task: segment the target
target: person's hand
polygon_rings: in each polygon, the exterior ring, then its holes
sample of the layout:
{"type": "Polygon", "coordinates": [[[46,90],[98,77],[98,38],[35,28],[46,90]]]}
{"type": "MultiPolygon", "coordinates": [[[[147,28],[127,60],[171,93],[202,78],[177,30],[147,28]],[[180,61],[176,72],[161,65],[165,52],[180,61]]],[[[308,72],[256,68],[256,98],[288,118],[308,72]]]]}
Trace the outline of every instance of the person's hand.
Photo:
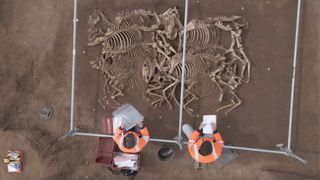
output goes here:
{"type": "Polygon", "coordinates": [[[126,124],[122,123],[121,122],[120,129],[125,129],[125,125],[126,124]]]}
{"type": "Polygon", "coordinates": [[[210,123],[211,126],[213,131],[215,131],[217,128],[215,123],[210,123]]]}
{"type": "Polygon", "coordinates": [[[141,122],[138,122],[138,125],[141,129],[144,125],[143,121],[139,121],[141,122]]]}
{"type": "Polygon", "coordinates": [[[199,127],[199,129],[203,129],[204,128],[206,124],[202,123],[201,123],[199,127]]]}

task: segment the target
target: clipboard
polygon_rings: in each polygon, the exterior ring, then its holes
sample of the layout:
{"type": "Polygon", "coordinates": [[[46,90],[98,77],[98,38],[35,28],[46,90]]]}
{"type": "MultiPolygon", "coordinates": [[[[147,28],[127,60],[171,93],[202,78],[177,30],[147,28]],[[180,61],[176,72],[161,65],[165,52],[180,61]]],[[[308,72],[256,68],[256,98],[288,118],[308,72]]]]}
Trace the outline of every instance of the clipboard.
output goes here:
{"type": "Polygon", "coordinates": [[[213,133],[213,129],[212,128],[211,123],[214,123],[216,126],[217,121],[216,123],[216,115],[203,115],[203,119],[202,123],[205,124],[206,124],[203,129],[203,133],[206,134],[211,134],[213,133]]]}

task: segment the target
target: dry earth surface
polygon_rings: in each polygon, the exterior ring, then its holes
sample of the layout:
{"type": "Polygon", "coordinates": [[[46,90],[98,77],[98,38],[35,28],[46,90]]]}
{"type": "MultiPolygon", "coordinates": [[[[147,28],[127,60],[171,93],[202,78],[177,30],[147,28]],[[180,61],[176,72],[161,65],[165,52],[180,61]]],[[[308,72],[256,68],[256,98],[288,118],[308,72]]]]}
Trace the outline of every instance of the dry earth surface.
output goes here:
{"type": "MultiPolygon", "coordinates": [[[[90,179],[94,180],[111,179],[126,179],[125,177],[112,175],[105,167],[94,163],[97,143],[97,139],[92,137],[77,137],[63,138],[69,129],[72,40],[72,1],[51,1],[31,0],[27,1],[11,0],[0,0],[0,80],[0,157],[2,158],[8,149],[20,149],[26,153],[25,170],[22,174],[10,175],[6,173],[4,164],[0,163],[0,180],[57,180],[90,179]],[[39,120],[39,110],[45,106],[51,106],[55,109],[53,117],[50,121],[39,120]]],[[[221,15],[241,15],[249,21],[249,30],[245,32],[244,44],[253,65],[251,82],[240,87],[238,94],[244,101],[243,105],[226,116],[218,114],[219,128],[227,144],[274,149],[277,143],[287,143],[288,121],[296,11],[296,0],[204,0],[190,0],[189,19],[221,15]]],[[[239,151],[240,156],[231,164],[219,170],[209,167],[204,173],[198,173],[193,170],[192,161],[187,152],[177,152],[174,160],[164,163],[157,161],[154,154],[161,144],[151,143],[143,150],[141,170],[136,179],[280,179],[320,179],[319,132],[319,105],[320,55],[319,50],[320,34],[320,0],[303,0],[299,49],[297,69],[297,76],[292,143],[294,152],[309,162],[305,165],[285,156],[239,151]]],[[[86,19],[94,9],[99,9],[111,18],[119,11],[139,8],[153,10],[161,13],[170,7],[177,6],[182,17],[184,13],[184,1],[180,0],[172,1],[148,0],[123,1],[83,0],[78,3],[79,17],[77,39],[77,80],[76,103],[76,125],[85,127],[86,132],[99,132],[100,119],[111,115],[112,109],[103,110],[96,101],[102,94],[103,77],[90,67],[89,60],[94,56],[95,50],[89,50],[85,55],[81,52],[86,49],[87,28],[86,19]]],[[[119,101],[133,103],[146,117],[146,122],[153,137],[171,139],[177,135],[178,119],[178,107],[171,111],[164,109],[154,109],[138,97],[136,92],[131,92],[119,101]]],[[[199,114],[215,113],[218,104],[216,96],[217,89],[213,89],[213,95],[193,104],[199,114]]],[[[184,121],[196,126],[199,120],[185,114],[184,121]]]]}

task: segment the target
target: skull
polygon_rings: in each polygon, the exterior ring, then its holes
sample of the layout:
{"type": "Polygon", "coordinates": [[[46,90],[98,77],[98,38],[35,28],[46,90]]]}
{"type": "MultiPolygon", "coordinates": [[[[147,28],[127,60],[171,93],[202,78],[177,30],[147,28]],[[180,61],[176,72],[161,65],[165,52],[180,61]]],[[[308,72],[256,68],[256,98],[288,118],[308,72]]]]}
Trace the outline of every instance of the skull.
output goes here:
{"type": "Polygon", "coordinates": [[[182,62],[182,53],[178,53],[174,55],[171,60],[170,63],[169,73],[172,73],[174,69],[176,66],[177,65],[182,62]]]}
{"type": "Polygon", "coordinates": [[[146,58],[146,59],[143,64],[142,71],[142,79],[147,83],[149,83],[153,76],[155,69],[156,66],[155,65],[150,58],[146,58]]]}

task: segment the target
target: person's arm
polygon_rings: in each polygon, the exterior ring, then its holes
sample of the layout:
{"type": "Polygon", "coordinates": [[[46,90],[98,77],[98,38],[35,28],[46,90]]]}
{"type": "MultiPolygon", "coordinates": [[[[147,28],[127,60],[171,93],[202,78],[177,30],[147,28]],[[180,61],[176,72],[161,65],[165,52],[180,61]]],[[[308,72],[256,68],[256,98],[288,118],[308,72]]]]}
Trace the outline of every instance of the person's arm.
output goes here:
{"type": "Polygon", "coordinates": [[[224,141],[223,141],[221,136],[219,132],[216,130],[214,132],[214,138],[216,141],[217,142],[221,144],[224,144],[224,141]]]}
{"type": "Polygon", "coordinates": [[[147,128],[142,121],[138,123],[138,125],[140,129],[140,133],[142,137],[146,137],[149,138],[149,133],[147,128]]]}
{"type": "Polygon", "coordinates": [[[192,134],[190,140],[188,141],[193,140],[191,141],[195,143],[199,138],[200,134],[199,130],[195,130],[192,134]]]}
{"type": "Polygon", "coordinates": [[[220,134],[218,131],[215,123],[210,124],[212,125],[213,132],[215,141],[221,144],[225,144],[224,143],[220,134]]]}
{"type": "Polygon", "coordinates": [[[189,138],[189,143],[190,143],[194,144],[199,138],[202,132],[202,130],[205,125],[204,123],[201,123],[198,129],[195,130],[192,134],[190,140],[189,138]]]}
{"type": "Polygon", "coordinates": [[[149,139],[149,132],[146,126],[141,122],[142,123],[138,123],[138,125],[140,129],[140,133],[141,135],[139,143],[140,148],[142,148],[148,143],[149,139]]]}
{"type": "Polygon", "coordinates": [[[144,127],[140,129],[140,132],[143,137],[145,136],[149,137],[149,132],[146,126],[144,126],[144,127]]]}
{"type": "Polygon", "coordinates": [[[199,130],[195,130],[192,134],[191,137],[188,142],[189,143],[189,147],[190,146],[194,145],[199,138],[200,134],[199,130]]]}
{"type": "Polygon", "coordinates": [[[116,132],[113,139],[117,142],[119,140],[124,129],[124,125],[122,123],[121,126],[116,129],[116,132]]]}

